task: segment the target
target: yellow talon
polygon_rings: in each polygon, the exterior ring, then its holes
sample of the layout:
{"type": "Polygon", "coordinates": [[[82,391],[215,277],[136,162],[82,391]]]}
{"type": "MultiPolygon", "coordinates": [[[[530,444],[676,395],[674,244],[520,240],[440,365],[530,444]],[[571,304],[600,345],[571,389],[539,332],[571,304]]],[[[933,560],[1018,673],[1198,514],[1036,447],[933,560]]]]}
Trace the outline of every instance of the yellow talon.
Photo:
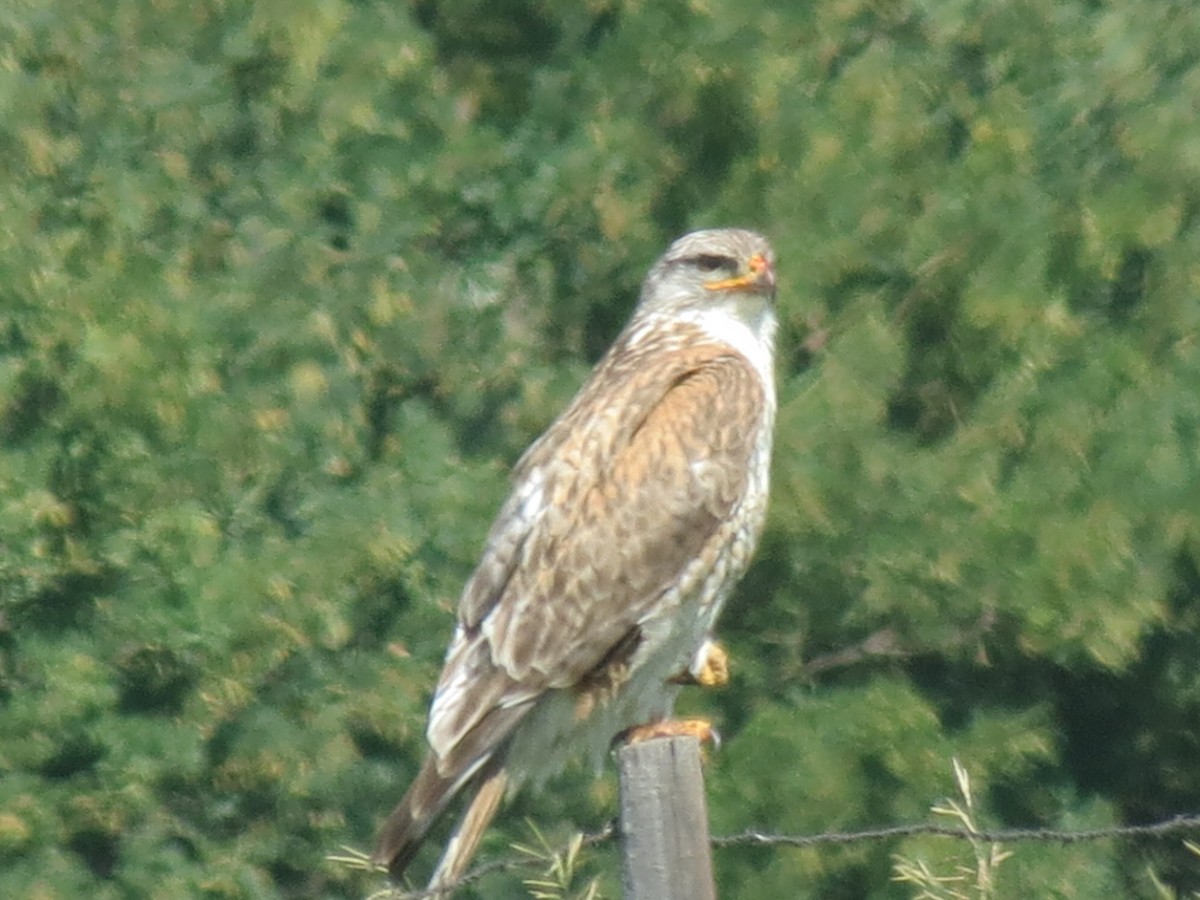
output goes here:
{"type": "Polygon", "coordinates": [[[703,719],[668,719],[632,727],[620,733],[614,743],[632,744],[657,738],[689,735],[695,737],[703,744],[711,744],[715,749],[719,749],[721,741],[720,734],[711,723],[703,719]]]}
{"type": "Polygon", "coordinates": [[[700,685],[708,688],[723,686],[729,682],[729,657],[727,651],[718,643],[714,641],[706,641],[698,655],[699,669],[694,671],[694,679],[700,685]]]}

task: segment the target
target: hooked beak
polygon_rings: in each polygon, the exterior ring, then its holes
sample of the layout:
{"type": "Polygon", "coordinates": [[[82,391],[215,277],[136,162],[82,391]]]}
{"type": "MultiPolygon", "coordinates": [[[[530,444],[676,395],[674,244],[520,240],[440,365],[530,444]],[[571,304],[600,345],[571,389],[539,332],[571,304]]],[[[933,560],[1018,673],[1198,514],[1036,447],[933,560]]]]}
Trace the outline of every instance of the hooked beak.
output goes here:
{"type": "Polygon", "coordinates": [[[734,277],[704,284],[705,288],[712,291],[735,291],[739,290],[766,293],[774,293],[776,285],[776,280],[774,268],[764,254],[756,253],[748,260],[747,271],[734,277]]]}

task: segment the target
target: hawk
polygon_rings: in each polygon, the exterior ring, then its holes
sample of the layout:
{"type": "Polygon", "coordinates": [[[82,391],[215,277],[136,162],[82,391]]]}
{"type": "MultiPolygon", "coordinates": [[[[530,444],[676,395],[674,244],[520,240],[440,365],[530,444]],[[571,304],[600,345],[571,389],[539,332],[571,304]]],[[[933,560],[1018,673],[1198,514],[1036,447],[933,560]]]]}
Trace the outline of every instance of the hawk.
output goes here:
{"type": "Polygon", "coordinates": [[[774,416],[775,262],[769,242],[750,230],[722,229],[692,232],[676,240],[648,272],[633,316],[565,411],[516,463],[510,493],[489,533],[481,560],[461,594],[456,628],[431,705],[426,735],[431,749],[413,783],[382,829],[373,858],[398,880],[434,823],[460,791],[473,795],[432,879],[431,890],[446,887],[459,879],[507,789],[558,770],[571,754],[585,748],[602,761],[615,736],[641,723],[658,723],[652,733],[693,730],[694,723],[667,722],[681,682],[719,683],[725,678],[724,653],[710,638],[715,621],[732,586],[745,570],[764,523],[774,416]]]}

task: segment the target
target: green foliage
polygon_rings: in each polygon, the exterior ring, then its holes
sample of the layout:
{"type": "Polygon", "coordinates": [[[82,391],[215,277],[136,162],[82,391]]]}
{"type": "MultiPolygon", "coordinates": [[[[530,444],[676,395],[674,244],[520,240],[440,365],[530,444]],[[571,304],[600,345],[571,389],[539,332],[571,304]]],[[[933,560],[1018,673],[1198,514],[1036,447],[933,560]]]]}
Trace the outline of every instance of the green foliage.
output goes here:
{"type": "Polygon", "coordinates": [[[997,891],[998,870],[1002,864],[1013,856],[1012,851],[1007,851],[998,842],[983,840],[978,836],[981,830],[977,817],[969,772],[955,758],[953,768],[959,796],[931,809],[933,813],[947,818],[972,836],[969,843],[973,858],[969,864],[960,862],[951,869],[937,870],[922,857],[914,860],[897,855],[894,866],[894,880],[909,883],[922,889],[917,896],[929,900],[992,900],[999,895],[997,891]]]}
{"type": "Polygon", "coordinates": [[[523,880],[532,900],[602,900],[599,887],[599,877],[592,877],[586,884],[578,885],[582,879],[579,872],[584,836],[577,833],[562,850],[552,847],[536,826],[530,826],[534,842],[530,844],[518,844],[513,847],[530,862],[536,865],[542,870],[537,876],[523,880]]]}
{"type": "MultiPolygon", "coordinates": [[[[631,308],[642,272],[671,237],[692,226],[747,223],[771,235],[781,254],[781,403],[771,524],[725,627],[736,668],[729,690],[685,704],[717,716],[728,743],[709,771],[714,830],[822,831],[920,819],[944,791],[947,760],[960,757],[976,781],[974,813],[987,823],[1068,827],[1150,820],[1200,808],[1200,343],[1200,131],[1200,12],[1181,0],[771,3],[316,0],[292,3],[26,0],[0,12],[0,446],[0,895],[16,896],[346,897],[379,888],[376,878],[325,859],[343,845],[362,847],[419,762],[425,710],[461,587],[504,490],[507,467],[564,403],[631,308]]],[[[1200,889],[1200,865],[1186,848],[1157,843],[1023,848],[1001,869],[997,896],[1186,896],[1200,889]]],[[[722,897],[908,897],[892,859],[925,851],[882,843],[831,850],[722,850],[717,857],[722,897]]],[[[502,852],[528,815],[552,845],[612,814],[612,785],[574,770],[515,803],[484,851],[502,852]]],[[[484,883],[479,896],[529,896],[514,874],[484,883]]]]}

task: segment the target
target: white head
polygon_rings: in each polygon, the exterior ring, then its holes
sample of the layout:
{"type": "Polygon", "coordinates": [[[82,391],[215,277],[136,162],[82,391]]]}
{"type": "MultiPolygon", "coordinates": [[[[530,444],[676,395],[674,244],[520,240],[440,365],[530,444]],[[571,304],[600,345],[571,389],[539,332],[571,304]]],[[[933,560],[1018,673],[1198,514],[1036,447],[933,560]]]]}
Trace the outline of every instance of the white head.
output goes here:
{"type": "Polygon", "coordinates": [[[763,309],[772,306],[775,292],[775,258],[771,246],[764,237],[752,231],[737,229],[715,229],[692,232],[676,240],[652,268],[644,281],[637,313],[674,313],[723,307],[751,313],[751,318],[758,319],[763,309]]]}
{"type": "Polygon", "coordinates": [[[692,232],[676,240],[650,270],[642,286],[640,299],[628,329],[635,335],[665,320],[693,322],[717,340],[730,344],[746,355],[769,383],[772,379],[774,341],[777,324],[774,307],[776,281],[774,252],[766,238],[752,231],[737,229],[717,229],[692,232]]]}

